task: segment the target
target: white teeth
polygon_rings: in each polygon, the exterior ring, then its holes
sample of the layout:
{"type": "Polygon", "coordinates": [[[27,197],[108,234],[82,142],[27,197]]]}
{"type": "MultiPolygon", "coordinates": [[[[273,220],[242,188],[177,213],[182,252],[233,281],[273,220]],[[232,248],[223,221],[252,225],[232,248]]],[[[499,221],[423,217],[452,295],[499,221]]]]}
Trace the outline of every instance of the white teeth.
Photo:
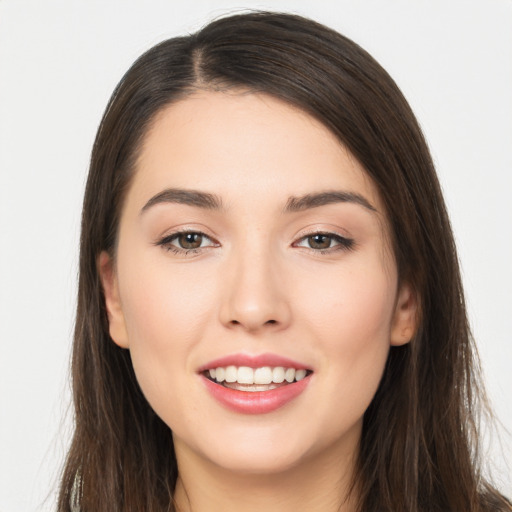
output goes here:
{"type": "Polygon", "coordinates": [[[304,379],[307,374],[307,370],[281,367],[262,367],[254,369],[246,366],[237,367],[233,365],[225,367],[220,367],[209,369],[208,373],[211,379],[219,383],[225,382],[231,384],[236,383],[246,385],[254,385],[255,387],[259,385],[268,386],[272,384],[280,384],[284,382],[290,383],[304,379]]]}
{"type": "Polygon", "coordinates": [[[293,382],[295,378],[295,369],[291,368],[287,368],[285,374],[285,380],[289,383],[293,382]]]}
{"type": "Polygon", "coordinates": [[[216,377],[215,377],[217,382],[223,382],[225,379],[225,368],[221,367],[219,367],[215,369],[216,377]]]}
{"type": "Polygon", "coordinates": [[[237,376],[238,378],[237,371],[237,367],[233,366],[229,366],[226,368],[225,377],[225,381],[229,383],[232,383],[237,381],[237,376]]]}
{"type": "Polygon", "coordinates": [[[275,367],[273,370],[273,377],[272,379],[274,383],[282,383],[285,379],[285,371],[283,367],[275,367]]]}
{"type": "Polygon", "coordinates": [[[239,367],[238,369],[237,378],[237,382],[241,384],[253,384],[254,382],[254,373],[255,373],[253,369],[249,367],[239,367]]]}
{"type": "Polygon", "coordinates": [[[295,380],[298,381],[302,380],[306,375],[306,370],[302,369],[295,371],[295,380]]]}
{"type": "Polygon", "coordinates": [[[254,374],[254,383],[257,384],[269,384],[272,382],[273,374],[272,369],[269,367],[261,367],[263,368],[259,368],[255,369],[254,374]]]}

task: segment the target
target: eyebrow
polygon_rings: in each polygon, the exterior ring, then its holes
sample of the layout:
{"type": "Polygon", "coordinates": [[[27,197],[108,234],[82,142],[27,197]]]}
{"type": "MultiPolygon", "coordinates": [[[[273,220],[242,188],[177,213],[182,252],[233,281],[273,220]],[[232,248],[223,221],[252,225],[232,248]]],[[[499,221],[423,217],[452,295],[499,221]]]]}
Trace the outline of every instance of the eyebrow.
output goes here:
{"type": "MultiPolygon", "coordinates": [[[[372,212],[377,212],[376,208],[363,196],[357,193],[345,191],[328,191],[324,192],[314,193],[297,197],[293,196],[288,199],[284,209],[285,213],[299,212],[318,207],[335,203],[352,203],[357,204],[372,212]]],[[[160,192],[148,200],[141,210],[141,214],[157,204],[170,203],[184,204],[209,210],[220,210],[224,207],[221,198],[213,194],[194,190],[173,188],[169,188],[160,192]]]]}
{"type": "Polygon", "coordinates": [[[309,209],[331,204],[336,203],[354,203],[359,205],[372,212],[377,212],[377,209],[363,196],[357,193],[345,191],[327,191],[318,193],[308,194],[298,197],[290,197],[288,200],[284,210],[286,212],[300,212],[309,209]]]}
{"type": "Polygon", "coordinates": [[[150,198],[141,210],[141,214],[157,204],[166,203],[172,203],[183,204],[210,210],[218,210],[222,209],[222,201],[218,196],[208,193],[195,190],[170,188],[164,190],[161,192],[150,198]]]}

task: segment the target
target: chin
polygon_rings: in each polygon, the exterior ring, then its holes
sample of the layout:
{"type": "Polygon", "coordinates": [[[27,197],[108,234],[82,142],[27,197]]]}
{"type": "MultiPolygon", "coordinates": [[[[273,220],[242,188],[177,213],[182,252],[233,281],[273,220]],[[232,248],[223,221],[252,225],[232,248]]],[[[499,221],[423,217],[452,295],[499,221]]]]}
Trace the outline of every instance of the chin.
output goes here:
{"type": "Polygon", "coordinates": [[[268,476],[287,472],[299,467],[304,458],[304,453],[300,450],[296,450],[288,449],[284,451],[275,447],[263,448],[255,449],[231,449],[221,455],[216,454],[211,459],[214,464],[228,472],[235,473],[241,476],[246,475],[257,476],[255,475],[268,476]]]}
{"type": "Polygon", "coordinates": [[[237,475],[254,475],[268,476],[299,471],[301,467],[309,467],[317,461],[323,464],[328,460],[329,454],[345,452],[344,437],[326,428],[306,429],[280,422],[271,426],[257,422],[252,425],[245,423],[235,428],[217,427],[201,438],[196,437],[196,443],[191,439],[180,440],[177,452],[179,454],[191,448],[195,456],[215,467],[217,471],[221,469],[237,475]]]}

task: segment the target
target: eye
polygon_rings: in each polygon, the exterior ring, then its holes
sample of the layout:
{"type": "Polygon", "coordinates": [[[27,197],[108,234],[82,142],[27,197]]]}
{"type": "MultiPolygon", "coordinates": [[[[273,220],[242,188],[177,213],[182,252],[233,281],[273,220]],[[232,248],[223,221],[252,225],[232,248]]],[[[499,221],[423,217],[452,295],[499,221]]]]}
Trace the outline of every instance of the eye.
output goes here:
{"type": "Polygon", "coordinates": [[[199,248],[203,245],[203,241],[208,239],[202,233],[190,232],[176,234],[170,243],[179,247],[180,248],[189,250],[190,249],[195,249],[199,248]]]}
{"type": "Polygon", "coordinates": [[[323,253],[333,250],[350,249],[354,247],[354,240],[343,237],[337,234],[331,233],[317,232],[301,238],[297,243],[293,244],[297,247],[303,247],[323,253]]]}
{"type": "Polygon", "coordinates": [[[177,253],[182,253],[195,252],[200,249],[217,245],[214,241],[202,232],[190,231],[183,231],[174,233],[165,237],[156,244],[159,245],[170,251],[177,253]]]}

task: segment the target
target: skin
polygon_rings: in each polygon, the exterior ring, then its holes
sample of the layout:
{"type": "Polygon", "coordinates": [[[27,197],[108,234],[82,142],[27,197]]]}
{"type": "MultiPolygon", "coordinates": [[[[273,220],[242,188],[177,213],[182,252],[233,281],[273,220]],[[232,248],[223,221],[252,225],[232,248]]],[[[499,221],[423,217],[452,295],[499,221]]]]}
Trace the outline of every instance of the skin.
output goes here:
{"type": "Polygon", "coordinates": [[[138,381],[149,403],[173,431],[179,474],[175,498],[181,511],[249,511],[354,510],[353,502],[346,498],[360,437],[363,415],[377,389],[390,346],[408,343],[415,329],[415,296],[406,282],[399,287],[397,271],[390,244],[385,210],[375,186],[360,165],[327,128],[308,115],[280,101],[259,93],[201,91],[162,110],[144,139],[134,178],[123,206],[115,261],[103,252],[98,263],[105,293],[112,340],[130,351],[138,381]],[[314,371],[304,392],[282,408],[268,414],[246,415],[228,410],[211,397],[196,369],[214,359],[233,353],[257,354],[271,353],[297,360],[314,371]],[[344,191],[364,197],[373,210],[356,202],[337,202],[298,211],[284,211],[288,198],[326,191],[344,191]],[[169,188],[206,191],[222,200],[221,210],[163,201],[143,208],[155,196],[169,188]],[[179,239],[160,245],[163,238],[184,229],[206,234],[198,251],[180,252],[179,239]],[[310,246],[314,232],[334,234],[326,251],[310,246]],[[353,240],[350,249],[338,241],[345,239],[353,240]]]}

